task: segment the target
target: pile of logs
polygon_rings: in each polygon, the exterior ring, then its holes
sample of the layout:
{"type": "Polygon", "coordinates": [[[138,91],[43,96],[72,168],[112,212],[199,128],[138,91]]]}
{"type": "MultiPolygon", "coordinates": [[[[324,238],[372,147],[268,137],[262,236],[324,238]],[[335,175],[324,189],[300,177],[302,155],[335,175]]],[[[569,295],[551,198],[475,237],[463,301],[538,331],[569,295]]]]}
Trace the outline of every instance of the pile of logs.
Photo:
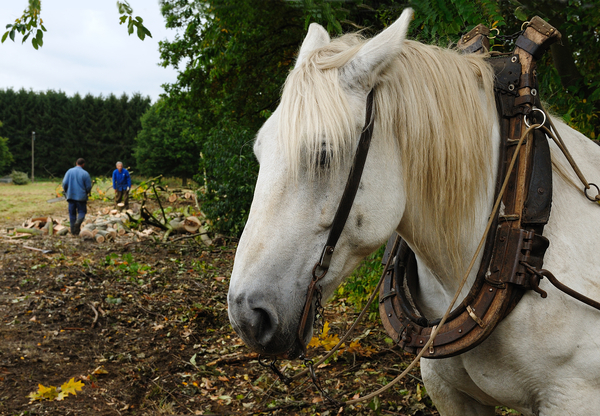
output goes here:
{"type": "Polygon", "coordinates": [[[82,224],[79,236],[83,239],[93,239],[98,242],[101,243],[114,240],[118,236],[123,236],[131,232],[121,216],[116,217],[110,216],[112,217],[101,217],[94,220],[85,220],[82,224]]]}
{"type": "Polygon", "coordinates": [[[38,217],[36,218],[32,218],[23,223],[22,227],[18,227],[13,231],[17,234],[34,235],[66,235],[69,231],[69,227],[62,224],[62,220],[53,219],[50,217],[38,217]]]}

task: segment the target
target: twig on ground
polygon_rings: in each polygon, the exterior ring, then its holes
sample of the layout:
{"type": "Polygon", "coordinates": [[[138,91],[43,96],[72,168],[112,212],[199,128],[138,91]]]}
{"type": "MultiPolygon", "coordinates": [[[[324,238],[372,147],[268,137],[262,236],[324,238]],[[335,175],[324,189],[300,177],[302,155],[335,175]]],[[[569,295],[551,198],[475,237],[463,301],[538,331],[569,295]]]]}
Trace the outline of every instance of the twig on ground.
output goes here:
{"type": "Polygon", "coordinates": [[[206,366],[215,366],[221,364],[228,364],[249,361],[254,360],[258,358],[258,353],[250,353],[248,354],[236,354],[232,355],[224,356],[216,360],[206,364],[206,366]]]}
{"type": "Polygon", "coordinates": [[[92,303],[87,304],[90,306],[95,314],[95,317],[91,325],[91,328],[94,328],[99,316],[98,312],[92,303]]]}
{"type": "Polygon", "coordinates": [[[208,235],[208,232],[204,232],[202,233],[198,233],[186,235],[176,238],[170,241],[163,241],[162,244],[169,244],[180,240],[192,238],[197,237],[203,235],[208,235]]]}

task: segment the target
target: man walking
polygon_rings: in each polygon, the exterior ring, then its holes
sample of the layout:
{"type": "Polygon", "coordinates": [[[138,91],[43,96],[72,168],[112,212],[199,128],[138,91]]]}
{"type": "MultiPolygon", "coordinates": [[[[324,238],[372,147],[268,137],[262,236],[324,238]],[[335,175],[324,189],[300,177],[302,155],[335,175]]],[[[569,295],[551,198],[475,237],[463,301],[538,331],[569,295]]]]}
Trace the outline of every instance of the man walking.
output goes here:
{"type": "Polygon", "coordinates": [[[62,185],[68,204],[69,208],[70,230],[72,235],[79,235],[80,227],[84,219],[87,211],[87,202],[88,196],[91,192],[92,188],[92,182],[89,173],[83,169],[85,161],[82,157],[76,160],[76,166],[67,171],[63,180],[62,185]]]}
{"type": "Polygon", "coordinates": [[[123,168],[123,163],[119,161],[116,164],[116,168],[113,173],[112,178],[113,183],[113,187],[115,191],[115,205],[119,208],[119,203],[123,202],[123,207],[125,210],[129,209],[128,201],[129,197],[129,192],[131,185],[131,180],[129,172],[123,168]]]}

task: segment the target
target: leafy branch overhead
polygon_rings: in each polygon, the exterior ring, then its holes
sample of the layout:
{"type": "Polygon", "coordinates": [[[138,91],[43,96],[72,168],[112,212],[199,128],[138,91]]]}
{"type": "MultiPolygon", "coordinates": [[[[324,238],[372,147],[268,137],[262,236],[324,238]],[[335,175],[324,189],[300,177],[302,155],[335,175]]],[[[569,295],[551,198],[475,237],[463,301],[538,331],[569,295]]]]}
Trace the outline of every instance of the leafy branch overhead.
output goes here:
{"type": "MultiPolygon", "coordinates": [[[[9,38],[14,42],[17,35],[19,34],[23,36],[22,43],[31,38],[32,45],[36,50],[43,45],[43,34],[47,31],[43,24],[41,16],[41,0],[29,0],[29,5],[21,17],[17,18],[13,24],[6,24],[7,31],[2,35],[1,42],[4,43],[9,38]]],[[[146,36],[152,37],[151,33],[143,24],[143,19],[139,16],[133,17],[133,10],[127,1],[117,1],[117,7],[120,14],[119,20],[120,24],[127,22],[127,28],[129,36],[137,29],[137,36],[143,41],[146,36]]]]}
{"type": "Polygon", "coordinates": [[[143,19],[139,16],[133,17],[133,10],[127,1],[117,1],[117,5],[119,12],[121,15],[119,19],[121,25],[127,21],[128,34],[130,35],[134,32],[134,28],[138,29],[137,30],[137,36],[143,41],[146,36],[152,37],[151,33],[143,24],[143,19]]]}
{"type": "Polygon", "coordinates": [[[28,9],[25,10],[22,16],[16,19],[14,24],[7,24],[6,27],[7,31],[3,35],[0,42],[4,43],[9,36],[14,43],[16,34],[23,35],[22,44],[31,36],[31,43],[36,50],[43,45],[43,33],[46,29],[40,16],[41,10],[41,0],[30,0],[28,9]]]}

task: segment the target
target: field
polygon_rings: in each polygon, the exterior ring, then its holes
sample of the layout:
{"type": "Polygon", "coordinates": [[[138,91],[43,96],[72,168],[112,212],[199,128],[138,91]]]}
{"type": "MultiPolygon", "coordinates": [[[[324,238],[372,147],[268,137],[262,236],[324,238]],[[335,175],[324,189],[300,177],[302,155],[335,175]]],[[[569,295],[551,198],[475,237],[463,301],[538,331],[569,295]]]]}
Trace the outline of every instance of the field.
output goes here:
{"type": "MultiPolygon", "coordinates": [[[[230,327],[227,315],[226,295],[236,244],[208,248],[191,239],[162,244],[157,242],[96,244],[73,237],[35,237],[26,241],[8,240],[5,233],[0,243],[0,415],[208,415],[213,414],[338,415],[339,406],[330,407],[307,377],[286,386],[271,372],[258,364],[257,356],[246,348],[230,327]],[[62,386],[64,391],[75,393],[62,397],[49,386],[62,386]],[[46,254],[28,249],[24,246],[53,250],[46,254]]],[[[378,321],[361,324],[354,335],[353,349],[348,348],[317,370],[317,375],[327,393],[340,401],[373,391],[392,379],[409,363],[411,358],[389,342],[378,321]]],[[[377,399],[345,410],[343,414],[437,415],[416,371],[377,399]]],[[[19,224],[29,215],[60,215],[61,210],[43,205],[55,186],[51,183],[42,183],[23,188],[7,185],[0,188],[3,202],[2,217],[19,224]]],[[[334,299],[326,309],[326,320],[331,328],[308,349],[311,356],[319,356],[353,321],[357,312],[342,299],[334,299]]],[[[288,376],[301,371],[302,362],[278,362],[288,376]]],[[[109,202],[93,201],[94,209],[109,206],[109,202]]]]}

